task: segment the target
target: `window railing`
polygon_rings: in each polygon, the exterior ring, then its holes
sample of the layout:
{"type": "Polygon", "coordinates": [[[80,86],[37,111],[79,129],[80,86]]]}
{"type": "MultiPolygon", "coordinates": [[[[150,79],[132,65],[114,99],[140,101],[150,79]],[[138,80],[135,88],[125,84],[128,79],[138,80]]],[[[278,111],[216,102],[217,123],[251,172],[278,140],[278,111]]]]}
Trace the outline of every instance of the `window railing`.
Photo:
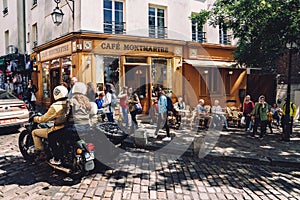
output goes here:
{"type": "Polygon", "coordinates": [[[198,42],[202,43],[206,43],[207,41],[206,36],[206,32],[198,32],[198,35],[194,33],[192,35],[192,40],[198,42]]]}
{"type": "Polygon", "coordinates": [[[219,40],[220,44],[231,45],[231,35],[220,35],[220,42],[219,40]]]}
{"type": "Polygon", "coordinates": [[[125,22],[121,22],[107,21],[108,22],[104,22],[104,33],[119,34],[125,34],[126,32],[125,26],[126,24],[125,22]]]}
{"type": "Polygon", "coordinates": [[[2,12],[3,12],[3,15],[6,15],[8,12],[8,7],[5,7],[2,12]]]}
{"type": "Polygon", "coordinates": [[[167,27],[155,26],[149,26],[149,37],[156,38],[167,38],[167,27]]]}

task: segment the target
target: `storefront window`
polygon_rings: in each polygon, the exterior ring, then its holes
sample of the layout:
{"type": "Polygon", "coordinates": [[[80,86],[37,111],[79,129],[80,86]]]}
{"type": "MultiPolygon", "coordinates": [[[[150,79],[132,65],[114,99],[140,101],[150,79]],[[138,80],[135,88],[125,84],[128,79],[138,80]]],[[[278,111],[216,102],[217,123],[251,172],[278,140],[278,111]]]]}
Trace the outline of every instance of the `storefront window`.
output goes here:
{"type": "Polygon", "coordinates": [[[151,72],[153,83],[153,88],[155,88],[158,86],[163,87],[163,88],[167,95],[171,95],[172,93],[172,66],[171,59],[161,58],[153,58],[152,61],[152,72],[151,72]]]}
{"type": "Polygon", "coordinates": [[[119,70],[120,72],[119,63],[119,58],[117,57],[105,57],[103,58],[104,72],[104,83],[112,83],[116,88],[117,90],[119,87],[119,70]]]}
{"type": "Polygon", "coordinates": [[[50,96],[50,91],[49,93],[50,85],[49,70],[49,64],[48,62],[44,62],[43,64],[42,62],[42,76],[43,90],[43,94],[44,98],[49,98],[50,96]]]}
{"type": "Polygon", "coordinates": [[[62,58],[62,81],[65,82],[69,85],[70,85],[70,81],[72,77],[72,61],[70,56],[69,56],[62,58]]]}

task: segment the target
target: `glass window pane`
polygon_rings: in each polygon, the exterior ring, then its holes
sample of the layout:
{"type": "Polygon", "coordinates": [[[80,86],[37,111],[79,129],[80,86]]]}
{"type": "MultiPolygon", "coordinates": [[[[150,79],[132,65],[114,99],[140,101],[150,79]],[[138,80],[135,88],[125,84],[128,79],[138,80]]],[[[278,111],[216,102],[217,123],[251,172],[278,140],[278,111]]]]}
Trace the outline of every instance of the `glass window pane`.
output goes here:
{"type": "Polygon", "coordinates": [[[155,26],[155,17],[149,17],[149,26],[155,26]]]}
{"type": "Polygon", "coordinates": [[[157,12],[157,16],[162,17],[164,17],[164,9],[159,9],[158,7],[157,12]]]}
{"type": "Polygon", "coordinates": [[[111,10],[104,10],[104,22],[112,22],[112,14],[111,10]]]}
{"type": "Polygon", "coordinates": [[[164,27],[164,18],[158,18],[157,20],[158,20],[157,22],[157,26],[162,27],[164,27]]]}
{"type": "Polygon", "coordinates": [[[151,7],[149,7],[149,16],[155,16],[155,8],[151,7]]]}
{"type": "Polygon", "coordinates": [[[115,11],[115,20],[116,24],[124,22],[123,21],[123,12],[121,12],[115,11]]]}
{"type": "Polygon", "coordinates": [[[123,2],[120,2],[116,1],[115,4],[115,10],[123,10],[123,2]]]}
{"type": "Polygon", "coordinates": [[[104,8],[112,9],[112,1],[110,0],[104,0],[104,8]]]}

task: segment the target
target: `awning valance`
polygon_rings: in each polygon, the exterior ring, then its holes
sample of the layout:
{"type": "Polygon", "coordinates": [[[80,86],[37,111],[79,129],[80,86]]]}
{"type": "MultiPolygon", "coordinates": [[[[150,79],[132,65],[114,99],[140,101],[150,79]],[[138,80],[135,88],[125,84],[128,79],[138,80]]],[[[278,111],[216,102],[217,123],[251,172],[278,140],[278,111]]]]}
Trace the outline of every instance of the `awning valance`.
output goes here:
{"type": "Polygon", "coordinates": [[[220,61],[204,60],[198,60],[184,59],[185,62],[195,67],[210,67],[227,68],[231,68],[232,66],[238,64],[235,62],[230,62],[220,61]]]}

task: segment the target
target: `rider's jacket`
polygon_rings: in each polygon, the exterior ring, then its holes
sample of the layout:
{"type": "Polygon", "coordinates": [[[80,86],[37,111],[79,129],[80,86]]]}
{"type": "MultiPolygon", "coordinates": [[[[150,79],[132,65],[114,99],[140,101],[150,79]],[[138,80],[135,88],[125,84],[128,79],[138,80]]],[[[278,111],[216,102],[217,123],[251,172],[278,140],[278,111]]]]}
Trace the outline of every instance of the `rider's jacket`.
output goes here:
{"type": "Polygon", "coordinates": [[[50,128],[50,132],[63,128],[65,124],[67,121],[67,117],[69,113],[69,103],[67,100],[63,100],[61,101],[57,101],[53,103],[45,114],[41,116],[38,116],[34,117],[34,122],[41,123],[47,122],[50,121],[54,121],[54,126],[50,128]]]}

